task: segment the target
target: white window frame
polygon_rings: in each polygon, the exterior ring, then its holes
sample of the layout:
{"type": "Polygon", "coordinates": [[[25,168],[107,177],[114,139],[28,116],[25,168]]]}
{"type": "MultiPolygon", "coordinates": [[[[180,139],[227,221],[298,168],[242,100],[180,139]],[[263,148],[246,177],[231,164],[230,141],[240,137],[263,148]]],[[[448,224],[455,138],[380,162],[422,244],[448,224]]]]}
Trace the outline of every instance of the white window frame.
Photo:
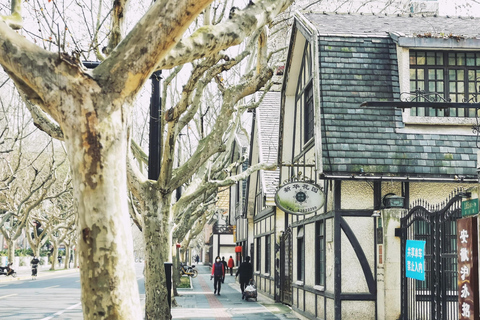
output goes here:
{"type": "MultiPolygon", "coordinates": [[[[410,116],[410,109],[405,109],[402,113],[402,119],[405,127],[397,130],[398,132],[411,133],[447,134],[466,135],[476,135],[472,131],[472,126],[476,124],[476,118],[446,117],[418,116],[410,116]]],[[[407,97],[405,93],[410,92],[410,49],[415,49],[403,47],[397,45],[397,54],[399,74],[400,93],[403,93],[401,98],[403,99],[407,97]]]]}

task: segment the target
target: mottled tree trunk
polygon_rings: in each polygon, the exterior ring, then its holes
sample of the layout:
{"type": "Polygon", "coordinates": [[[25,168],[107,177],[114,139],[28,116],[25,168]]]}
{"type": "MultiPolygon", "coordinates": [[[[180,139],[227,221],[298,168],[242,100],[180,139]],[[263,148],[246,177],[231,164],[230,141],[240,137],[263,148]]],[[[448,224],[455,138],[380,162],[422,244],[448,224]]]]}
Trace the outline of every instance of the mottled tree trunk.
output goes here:
{"type": "MultiPolygon", "coordinates": [[[[74,110],[76,116],[85,117],[64,129],[69,158],[73,174],[74,195],[80,213],[78,221],[78,250],[79,254],[84,319],[141,319],[141,309],[133,259],[133,246],[127,200],[126,163],[128,113],[122,108],[108,116],[101,112],[96,112],[85,102],[79,110],[74,110]]],[[[103,110],[111,106],[107,106],[98,109],[103,110]]]]}
{"type": "Polygon", "coordinates": [[[56,270],[56,264],[58,261],[58,243],[56,241],[52,241],[53,245],[53,254],[51,256],[51,266],[50,270],[52,270],[52,271],[56,270]]]}
{"type": "Polygon", "coordinates": [[[65,255],[64,267],[65,269],[69,269],[70,252],[70,246],[66,246],[65,255]]]}
{"type": "Polygon", "coordinates": [[[7,239],[8,251],[7,249],[8,263],[14,263],[15,251],[16,242],[15,240],[7,239]]]}
{"type": "Polygon", "coordinates": [[[180,284],[180,265],[179,252],[179,248],[176,248],[175,253],[173,257],[173,269],[172,276],[173,294],[174,296],[178,296],[177,286],[180,284]]]}
{"type": "Polygon", "coordinates": [[[170,310],[168,303],[168,294],[166,286],[166,277],[165,273],[164,262],[168,262],[169,244],[169,226],[168,224],[170,201],[169,201],[171,194],[166,194],[159,199],[157,192],[146,192],[147,213],[144,218],[144,228],[143,233],[145,241],[145,257],[146,261],[145,268],[145,279],[149,279],[145,283],[145,320],[156,320],[171,319],[170,310]]]}

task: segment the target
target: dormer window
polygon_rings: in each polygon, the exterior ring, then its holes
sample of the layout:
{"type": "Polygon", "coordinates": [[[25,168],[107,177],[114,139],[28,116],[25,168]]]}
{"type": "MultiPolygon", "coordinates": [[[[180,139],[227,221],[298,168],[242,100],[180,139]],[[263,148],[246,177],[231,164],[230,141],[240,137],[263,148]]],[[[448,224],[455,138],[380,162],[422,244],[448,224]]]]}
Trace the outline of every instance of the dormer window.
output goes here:
{"type": "MultiPolygon", "coordinates": [[[[440,51],[428,51],[410,50],[410,91],[412,95],[419,91],[426,96],[423,98],[417,98],[415,102],[427,102],[431,101],[440,102],[444,101],[457,102],[474,102],[478,91],[480,76],[480,53],[476,52],[440,51]]],[[[449,117],[470,118],[475,117],[475,108],[463,108],[453,107],[445,109],[437,109],[425,107],[416,107],[410,109],[410,116],[431,117],[449,117]]]]}

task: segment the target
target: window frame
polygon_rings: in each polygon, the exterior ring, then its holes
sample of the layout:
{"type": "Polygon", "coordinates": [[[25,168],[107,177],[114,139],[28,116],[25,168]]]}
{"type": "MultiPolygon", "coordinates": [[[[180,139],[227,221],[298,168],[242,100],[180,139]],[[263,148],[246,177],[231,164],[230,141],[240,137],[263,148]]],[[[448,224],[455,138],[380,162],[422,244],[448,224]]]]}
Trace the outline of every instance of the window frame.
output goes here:
{"type": "Polygon", "coordinates": [[[271,262],[271,236],[270,234],[265,236],[265,268],[264,270],[266,274],[270,274],[271,262]]]}
{"type": "MultiPolygon", "coordinates": [[[[468,101],[479,94],[477,90],[480,80],[480,53],[472,51],[448,50],[425,50],[411,49],[409,52],[409,72],[410,94],[414,94],[419,89],[429,93],[438,93],[439,96],[429,95],[430,99],[442,101],[442,98],[454,102],[463,102],[468,101]],[[473,81],[469,78],[473,75],[473,81]]],[[[411,116],[433,117],[475,118],[475,108],[451,108],[445,109],[411,108],[410,112],[411,116]]],[[[419,102],[425,101],[420,98],[419,102]]]]}
{"type": "MultiPolygon", "coordinates": [[[[405,108],[402,113],[402,120],[406,127],[398,128],[398,132],[410,133],[439,134],[447,135],[451,134],[462,135],[475,135],[472,132],[471,127],[476,124],[476,118],[454,117],[442,117],[420,116],[412,116],[411,113],[410,108],[405,108]],[[442,126],[443,128],[441,132],[434,126],[442,126]]],[[[397,46],[397,57],[399,72],[399,79],[401,96],[400,97],[404,102],[407,97],[409,101],[413,98],[408,94],[411,90],[410,83],[410,52],[415,51],[423,51],[415,47],[407,47],[397,46]]],[[[437,52],[450,51],[467,51],[465,50],[445,50],[440,49],[436,50],[428,50],[431,51],[437,52]]]]}
{"type": "Polygon", "coordinates": [[[257,249],[256,256],[256,271],[261,272],[261,253],[262,249],[261,245],[262,245],[261,237],[257,237],[256,240],[257,241],[256,246],[256,251],[257,249]]]}
{"type": "Polygon", "coordinates": [[[314,114],[313,91],[313,84],[311,81],[306,87],[303,95],[304,97],[304,138],[306,142],[310,141],[314,136],[314,114]]]}
{"type": "Polygon", "coordinates": [[[325,241],[325,220],[320,220],[315,223],[315,286],[319,286],[322,290],[325,285],[325,270],[326,266],[325,251],[326,242],[325,241]]]}
{"type": "Polygon", "coordinates": [[[299,226],[297,230],[297,281],[299,281],[303,282],[305,279],[305,237],[304,226],[299,226]]]}
{"type": "Polygon", "coordinates": [[[313,140],[314,136],[314,110],[313,87],[313,72],[312,49],[312,45],[306,40],[304,48],[300,70],[298,75],[297,86],[295,94],[295,110],[300,113],[298,121],[300,120],[300,125],[299,132],[301,132],[300,142],[301,146],[306,144],[313,140]]]}

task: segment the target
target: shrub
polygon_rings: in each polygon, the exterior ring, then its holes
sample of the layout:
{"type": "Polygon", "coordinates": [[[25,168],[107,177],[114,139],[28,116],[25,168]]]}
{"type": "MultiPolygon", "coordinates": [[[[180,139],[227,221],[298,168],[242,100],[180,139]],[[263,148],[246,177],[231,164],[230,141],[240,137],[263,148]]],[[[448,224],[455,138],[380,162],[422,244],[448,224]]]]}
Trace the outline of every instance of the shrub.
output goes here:
{"type": "Polygon", "coordinates": [[[33,250],[30,248],[26,249],[19,249],[15,250],[15,256],[22,257],[29,256],[33,256],[33,250]]]}
{"type": "Polygon", "coordinates": [[[191,281],[189,276],[183,276],[181,277],[180,278],[180,282],[177,288],[189,288],[191,287],[190,282],[191,281]]]}

